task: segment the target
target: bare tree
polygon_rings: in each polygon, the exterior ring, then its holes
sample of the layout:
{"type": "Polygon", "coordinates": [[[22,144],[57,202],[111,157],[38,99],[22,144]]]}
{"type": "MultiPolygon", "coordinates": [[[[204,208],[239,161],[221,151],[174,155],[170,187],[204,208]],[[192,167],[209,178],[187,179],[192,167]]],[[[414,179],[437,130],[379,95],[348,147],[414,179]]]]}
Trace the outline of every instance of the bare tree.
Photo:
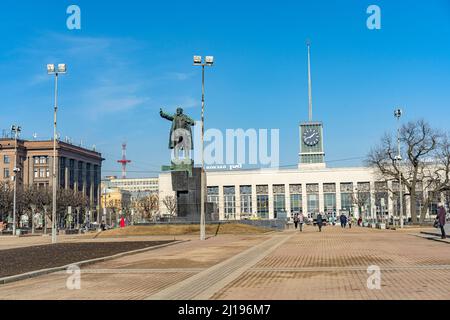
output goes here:
{"type": "MultiPolygon", "coordinates": [[[[362,210],[364,207],[364,210],[369,203],[370,199],[370,191],[368,192],[364,190],[358,190],[354,193],[352,193],[352,201],[354,205],[356,205],[361,216],[362,210]]],[[[365,212],[366,215],[369,213],[365,212]]]]}
{"type": "Polygon", "coordinates": [[[163,203],[166,208],[168,212],[170,217],[172,217],[176,216],[177,212],[177,201],[176,197],[172,196],[167,196],[163,198],[163,203]]]}
{"type": "Polygon", "coordinates": [[[138,206],[140,210],[144,213],[144,217],[150,219],[154,219],[159,210],[159,196],[156,194],[150,194],[150,195],[143,197],[138,200],[138,206]]]}
{"type": "MultiPolygon", "coordinates": [[[[420,221],[417,220],[417,195],[425,190],[438,190],[442,188],[439,176],[441,175],[442,163],[436,163],[437,155],[443,152],[443,136],[439,131],[434,129],[425,120],[413,121],[402,126],[400,132],[401,153],[402,159],[400,163],[397,158],[398,154],[396,139],[393,139],[391,135],[386,134],[381,140],[381,144],[371,150],[367,157],[366,162],[368,166],[375,168],[379,176],[380,180],[398,182],[400,177],[402,184],[406,187],[409,198],[411,214],[411,219],[413,223],[422,222],[426,214],[428,205],[424,206],[420,216],[420,221]],[[422,188],[417,188],[420,184],[422,188]]],[[[426,196],[426,204],[431,200],[426,196]]]]}

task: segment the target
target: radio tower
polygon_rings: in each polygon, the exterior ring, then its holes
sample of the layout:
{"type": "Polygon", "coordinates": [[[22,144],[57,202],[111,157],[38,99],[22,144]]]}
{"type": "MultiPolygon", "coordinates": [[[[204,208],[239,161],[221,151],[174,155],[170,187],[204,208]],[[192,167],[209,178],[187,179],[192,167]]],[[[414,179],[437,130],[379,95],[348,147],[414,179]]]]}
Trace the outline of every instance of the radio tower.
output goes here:
{"type": "Polygon", "coordinates": [[[124,143],[122,145],[122,158],[123,159],[116,161],[122,165],[122,179],[126,179],[126,170],[127,164],[131,163],[131,160],[127,160],[126,155],[126,151],[127,145],[128,144],[124,143]]]}

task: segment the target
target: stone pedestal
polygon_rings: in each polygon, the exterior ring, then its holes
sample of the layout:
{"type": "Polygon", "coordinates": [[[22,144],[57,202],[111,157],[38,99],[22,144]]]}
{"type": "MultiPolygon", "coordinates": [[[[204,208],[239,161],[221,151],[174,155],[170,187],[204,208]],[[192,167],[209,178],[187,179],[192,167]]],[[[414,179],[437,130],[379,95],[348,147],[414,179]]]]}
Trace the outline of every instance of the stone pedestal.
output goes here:
{"type": "MultiPolygon", "coordinates": [[[[201,198],[201,178],[202,168],[193,168],[191,177],[187,171],[174,171],[171,173],[172,181],[172,190],[176,193],[177,201],[177,216],[188,221],[200,222],[201,198]]],[[[205,173],[204,192],[205,197],[203,200],[205,204],[206,220],[211,220],[211,212],[210,207],[207,203],[207,190],[206,175],[205,173]]]]}

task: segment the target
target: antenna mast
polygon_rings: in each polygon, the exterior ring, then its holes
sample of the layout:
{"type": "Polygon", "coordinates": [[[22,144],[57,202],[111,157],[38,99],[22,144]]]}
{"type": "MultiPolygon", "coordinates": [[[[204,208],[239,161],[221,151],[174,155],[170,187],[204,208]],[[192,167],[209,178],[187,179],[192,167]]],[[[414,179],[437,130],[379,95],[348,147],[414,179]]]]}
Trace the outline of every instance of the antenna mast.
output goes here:
{"type": "Polygon", "coordinates": [[[126,170],[127,164],[131,163],[131,161],[126,158],[126,151],[127,145],[128,144],[124,143],[122,145],[122,158],[123,159],[116,161],[122,165],[122,179],[126,179],[127,174],[126,170]]]}

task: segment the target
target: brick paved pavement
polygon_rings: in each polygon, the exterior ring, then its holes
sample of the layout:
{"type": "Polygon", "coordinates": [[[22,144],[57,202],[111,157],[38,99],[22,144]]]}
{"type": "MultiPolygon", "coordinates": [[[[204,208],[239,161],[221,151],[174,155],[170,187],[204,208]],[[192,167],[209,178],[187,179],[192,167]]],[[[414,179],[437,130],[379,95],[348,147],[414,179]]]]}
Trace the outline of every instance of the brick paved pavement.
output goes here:
{"type": "Polygon", "coordinates": [[[212,279],[219,266],[231,271],[213,286],[188,290],[178,297],[175,293],[172,298],[194,299],[198,298],[225,299],[450,299],[450,247],[447,243],[432,241],[403,232],[355,228],[348,230],[329,226],[320,234],[315,228],[307,227],[304,233],[290,231],[280,234],[249,236],[220,236],[204,242],[194,240],[174,246],[112,260],[89,266],[82,272],[82,289],[72,291],[65,289],[66,273],[57,273],[6,285],[0,287],[0,299],[142,299],[154,297],[164,297],[189,283],[194,284],[193,280],[212,279]],[[381,267],[381,290],[368,290],[366,284],[368,276],[367,268],[370,264],[381,267]]]}

